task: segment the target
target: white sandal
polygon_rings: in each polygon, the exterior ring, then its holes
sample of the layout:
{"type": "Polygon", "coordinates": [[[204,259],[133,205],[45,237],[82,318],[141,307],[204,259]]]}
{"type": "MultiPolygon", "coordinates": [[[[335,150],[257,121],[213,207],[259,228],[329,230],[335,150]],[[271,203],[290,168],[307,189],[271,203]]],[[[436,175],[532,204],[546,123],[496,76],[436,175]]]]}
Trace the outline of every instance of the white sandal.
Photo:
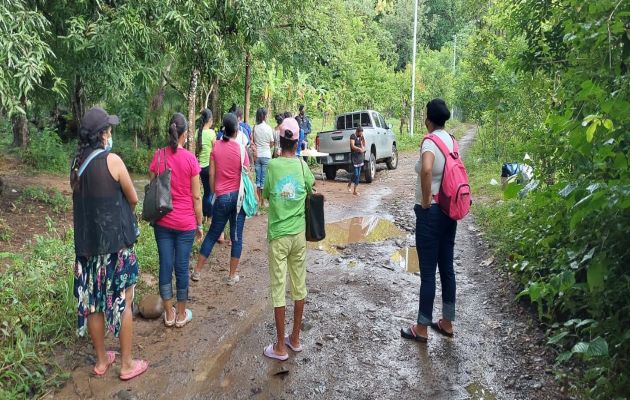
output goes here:
{"type": "Polygon", "coordinates": [[[185,309],[185,319],[180,321],[181,320],[176,320],[175,325],[177,328],[181,328],[185,326],[186,324],[192,320],[192,311],[189,309],[185,309]]]}
{"type": "Polygon", "coordinates": [[[164,323],[166,327],[171,327],[175,325],[176,319],[176,311],[175,307],[172,307],[173,313],[175,316],[171,321],[167,320],[167,314],[165,310],[163,316],[164,320],[164,323]]]}

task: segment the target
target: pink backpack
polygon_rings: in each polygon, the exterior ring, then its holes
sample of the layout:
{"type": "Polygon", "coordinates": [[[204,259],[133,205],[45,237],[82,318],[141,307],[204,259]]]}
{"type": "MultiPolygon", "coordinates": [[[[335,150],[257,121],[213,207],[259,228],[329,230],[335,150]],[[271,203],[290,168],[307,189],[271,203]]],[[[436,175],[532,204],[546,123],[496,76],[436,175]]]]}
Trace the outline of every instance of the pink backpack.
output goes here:
{"type": "Polygon", "coordinates": [[[445,143],[436,134],[428,134],[423,140],[432,140],[437,146],[443,154],[446,160],[442,177],[439,193],[434,196],[434,199],[444,213],[454,220],[461,220],[468,214],[472,203],[470,186],[467,172],[459,154],[457,141],[453,138],[453,152],[449,151],[445,143]]]}

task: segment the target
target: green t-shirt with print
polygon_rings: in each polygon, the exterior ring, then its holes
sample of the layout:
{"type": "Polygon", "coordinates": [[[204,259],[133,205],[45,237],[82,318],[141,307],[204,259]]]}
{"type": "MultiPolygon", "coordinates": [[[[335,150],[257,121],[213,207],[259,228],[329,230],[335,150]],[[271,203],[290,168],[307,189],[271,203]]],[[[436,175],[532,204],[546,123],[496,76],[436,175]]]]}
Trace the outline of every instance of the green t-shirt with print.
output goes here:
{"type": "Polygon", "coordinates": [[[312,189],[315,179],[307,164],[300,158],[279,157],[269,161],[268,167],[263,190],[263,197],[269,200],[268,221],[268,240],[271,241],[284,236],[296,234],[304,231],[306,227],[305,220],[305,199],[308,191],[312,189]]]}
{"type": "Polygon", "coordinates": [[[214,130],[210,129],[205,129],[202,131],[201,148],[198,160],[201,168],[209,167],[210,156],[216,136],[214,130]]]}

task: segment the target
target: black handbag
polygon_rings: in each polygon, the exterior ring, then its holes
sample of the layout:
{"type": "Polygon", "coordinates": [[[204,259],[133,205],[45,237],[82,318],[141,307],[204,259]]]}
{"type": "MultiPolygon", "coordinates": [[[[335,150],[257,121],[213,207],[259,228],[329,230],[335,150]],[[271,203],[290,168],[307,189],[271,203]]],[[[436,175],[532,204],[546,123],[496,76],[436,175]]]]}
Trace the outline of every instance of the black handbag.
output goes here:
{"type": "MultiPolygon", "coordinates": [[[[325,229],[324,202],[324,195],[307,191],[305,202],[306,236],[306,241],[315,242],[323,240],[326,236],[325,229]]],[[[299,160],[301,164],[302,168],[305,185],[306,187],[306,182],[304,170],[303,161],[299,160]]]]}
{"type": "Polygon", "coordinates": [[[145,188],[145,196],[143,202],[142,216],[144,220],[153,223],[160,219],[167,214],[173,209],[171,191],[171,171],[167,166],[166,153],[166,149],[163,149],[164,166],[164,170],[161,174],[159,173],[160,165],[160,152],[157,153],[157,168],[158,172],[156,175],[145,188]]]}

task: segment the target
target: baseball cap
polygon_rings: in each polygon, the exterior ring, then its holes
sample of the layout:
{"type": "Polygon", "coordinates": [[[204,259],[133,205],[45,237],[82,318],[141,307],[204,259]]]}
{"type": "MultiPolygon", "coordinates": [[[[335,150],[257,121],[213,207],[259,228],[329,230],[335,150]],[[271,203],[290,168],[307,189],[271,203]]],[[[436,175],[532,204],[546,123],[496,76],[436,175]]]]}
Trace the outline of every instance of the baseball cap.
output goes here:
{"type": "Polygon", "coordinates": [[[92,132],[97,132],[105,128],[110,125],[118,125],[120,121],[117,115],[110,115],[103,109],[99,107],[93,107],[86,112],[81,121],[81,127],[86,129],[92,132]]]}
{"type": "Polygon", "coordinates": [[[299,126],[295,118],[285,118],[281,124],[278,129],[279,131],[279,136],[289,140],[296,141],[299,139],[299,126]]]}

